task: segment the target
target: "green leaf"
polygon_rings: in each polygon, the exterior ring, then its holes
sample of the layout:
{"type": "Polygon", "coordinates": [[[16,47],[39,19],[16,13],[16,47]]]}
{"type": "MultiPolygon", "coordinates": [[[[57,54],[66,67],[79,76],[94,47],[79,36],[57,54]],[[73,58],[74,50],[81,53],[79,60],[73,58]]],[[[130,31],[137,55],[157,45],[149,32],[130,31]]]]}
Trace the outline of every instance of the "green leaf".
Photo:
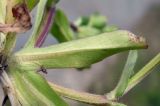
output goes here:
{"type": "Polygon", "coordinates": [[[124,68],[122,72],[122,74],[119,82],[115,89],[112,91],[110,92],[112,93],[107,94],[107,97],[111,99],[111,100],[115,100],[123,95],[125,91],[131,76],[132,75],[134,71],[134,67],[135,67],[138,55],[137,51],[135,50],[133,50],[129,52],[128,58],[124,68]]]}
{"type": "Polygon", "coordinates": [[[74,39],[74,36],[72,31],[70,27],[70,24],[66,16],[61,10],[57,10],[56,13],[54,22],[52,26],[51,31],[52,35],[60,42],[64,42],[69,41],[74,39]]]}
{"type": "Polygon", "coordinates": [[[12,81],[14,87],[17,94],[16,94],[18,101],[20,101],[21,104],[26,105],[35,105],[39,104],[40,101],[35,97],[34,98],[35,94],[34,96],[32,92],[31,93],[31,88],[30,90],[28,86],[25,82],[23,78],[22,80],[22,76],[24,76],[24,74],[19,74],[21,73],[17,72],[17,70],[12,70],[15,72],[10,72],[9,74],[13,80],[12,81]]]}
{"type": "Polygon", "coordinates": [[[106,32],[110,32],[117,31],[118,29],[117,27],[113,26],[107,25],[107,18],[104,16],[97,13],[92,14],[91,16],[87,17],[81,17],[77,19],[74,23],[74,24],[77,28],[76,35],[77,33],[77,38],[84,38],[86,37],[98,35],[98,34],[106,32]]]}
{"type": "Polygon", "coordinates": [[[47,3],[47,0],[40,0],[38,4],[36,16],[35,22],[32,34],[30,38],[27,42],[25,46],[26,47],[32,47],[33,48],[37,39],[39,34],[38,33],[38,32],[40,28],[40,27],[43,17],[45,11],[45,7],[47,3]]]}
{"type": "Polygon", "coordinates": [[[101,33],[100,32],[98,29],[92,27],[86,26],[82,26],[78,28],[78,33],[77,34],[78,38],[83,38],[91,36],[94,36],[101,33]]]}
{"type": "Polygon", "coordinates": [[[31,85],[30,86],[34,87],[32,90],[35,88],[35,91],[36,89],[38,93],[39,92],[42,94],[40,98],[39,96],[40,100],[42,96],[45,96],[43,97],[47,99],[46,101],[44,98],[44,101],[48,104],[49,104],[48,106],[52,105],[51,104],[51,103],[55,106],[68,106],[53,90],[51,88],[43,77],[32,71],[27,71],[29,72],[25,73],[25,77],[27,82],[29,83],[30,81],[31,85]],[[50,100],[50,104],[49,102],[50,100]]]}
{"type": "Polygon", "coordinates": [[[13,84],[15,88],[18,101],[24,106],[32,106],[30,105],[39,106],[68,106],[52,89],[48,84],[44,78],[40,75],[37,72],[28,70],[26,71],[23,70],[23,71],[13,66],[12,68],[12,72],[11,70],[10,73],[9,73],[13,80],[13,84]],[[14,68],[16,70],[13,70],[14,68]]]}
{"type": "Polygon", "coordinates": [[[107,22],[107,18],[104,16],[99,14],[99,13],[95,13],[89,16],[84,16],[77,19],[74,23],[77,27],[86,26],[90,27],[95,28],[98,30],[101,30],[106,26],[107,22]]]}
{"type": "Polygon", "coordinates": [[[47,3],[47,7],[51,7],[53,4],[57,4],[60,0],[48,0],[47,3]]]}
{"type": "Polygon", "coordinates": [[[35,22],[32,34],[30,38],[27,42],[25,46],[25,47],[30,48],[30,47],[33,48],[34,47],[37,40],[39,36],[39,33],[41,29],[41,26],[44,24],[42,23],[46,20],[42,20],[45,19],[45,18],[47,14],[46,13],[47,7],[51,7],[49,6],[54,5],[59,1],[55,0],[40,0],[38,4],[38,5],[35,22]]]}
{"type": "Polygon", "coordinates": [[[90,26],[98,29],[101,30],[106,26],[107,21],[106,17],[101,15],[97,13],[96,13],[92,15],[91,14],[90,19],[88,25],[90,26]]]}
{"type": "MultiPolygon", "coordinates": [[[[12,0],[12,2],[13,4],[24,3],[24,1],[25,1],[26,4],[29,11],[33,10],[33,7],[34,9],[40,0],[16,0],[12,0]]],[[[1,0],[4,1],[8,1],[6,0],[1,0]]]]}
{"type": "Polygon", "coordinates": [[[40,0],[32,0],[28,1],[30,0],[25,0],[26,3],[29,10],[30,11],[37,5],[40,0]]]}
{"type": "Polygon", "coordinates": [[[120,30],[122,31],[117,31],[109,33],[106,33],[99,35],[82,39],[76,40],[47,47],[43,48],[27,49],[21,51],[16,53],[15,56],[17,58],[17,62],[22,65],[22,64],[26,67],[31,67],[31,63],[33,66],[40,65],[41,65],[47,68],[67,68],[65,67],[72,68],[70,67],[76,68],[80,68],[87,67],[91,65],[104,59],[104,58],[123,51],[135,49],[139,49],[146,48],[147,46],[145,41],[143,37],[138,37],[127,31],[126,31],[120,30]]]}
{"type": "Polygon", "coordinates": [[[83,16],[79,18],[73,23],[77,26],[87,26],[89,22],[89,17],[83,16]]]}

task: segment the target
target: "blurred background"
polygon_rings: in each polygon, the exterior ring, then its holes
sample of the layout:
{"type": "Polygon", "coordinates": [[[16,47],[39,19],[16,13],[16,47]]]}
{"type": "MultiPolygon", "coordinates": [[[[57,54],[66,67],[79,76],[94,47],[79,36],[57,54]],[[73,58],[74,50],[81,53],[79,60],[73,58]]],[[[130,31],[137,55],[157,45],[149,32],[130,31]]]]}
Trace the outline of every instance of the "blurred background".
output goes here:
{"type": "MultiPolygon", "coordinates": [[[[86,16],[91,14],[95,12],[98,12],[106,16],[108,20],[108,24],[117,26],[121,29],[126,29],[132,32],[137,35],[144,36],[147,40],[149,47],[147,50],[139,50],[139,56],[138,61],[135,70],[135,72],[142,68],[145,64],[149,62],[160,50],[160,0],[61,0],[57,6],[62,9],[67,15],[71,22],[81,16],[86,16]]],[[[105,59],[101,62],[94,64],[90,69],[86,69],[82,71],[78,71],[74,69],[56,69],[49,71],[47,75],[44,75],[47,79],[56,83],[63,86],[77,90],[82,91],[98,94],[104,94],[112,90],[116,85],[119,79],[124,65],[127,57],[128,52],[124,52],[119,54],[118,54],[105,59]]],[[[159,82],[160,80],[160,65],[158,68],[154,69],[154,71],[119,101],[123,102],[129,106],[160,106],[160,90],[159,92],[160,86],[159,82]]],[[[16,50],[19,50],[23,45],[25,40],[27,40],[28,36],[19,36],[19,41],[17,42],[17,46],[16,50]]],[[[49,36],[48,35],[45,45],[55,44],[56,40],[49,36]]],[[[72,101],[69,101],[72,106],[91,106],[72,101]]],[[[24,34],[29,35],[31,31],[24,34]]],[[[34,13],[33,11],[32,17],[34,17],[34,13]]]]}

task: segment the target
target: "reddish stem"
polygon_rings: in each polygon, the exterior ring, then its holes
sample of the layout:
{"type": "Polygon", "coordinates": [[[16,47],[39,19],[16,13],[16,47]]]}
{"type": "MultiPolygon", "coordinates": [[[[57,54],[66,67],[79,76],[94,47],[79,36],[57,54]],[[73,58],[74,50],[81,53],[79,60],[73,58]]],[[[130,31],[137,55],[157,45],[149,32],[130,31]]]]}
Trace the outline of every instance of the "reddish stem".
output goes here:
{"type": "Polygon", "coordinates": [[[49,32],[52,25],[54,16],[55,14],[55,9],[56,11],[55,7],[51,7],[48,12],[46,18],[47,19],[44,24],[44,28],[43,26],[42,31],[40,34],[40,35],[35,44],[35,47],[41,47],[43,44],[48,34],[48,32],[49,32]]]}

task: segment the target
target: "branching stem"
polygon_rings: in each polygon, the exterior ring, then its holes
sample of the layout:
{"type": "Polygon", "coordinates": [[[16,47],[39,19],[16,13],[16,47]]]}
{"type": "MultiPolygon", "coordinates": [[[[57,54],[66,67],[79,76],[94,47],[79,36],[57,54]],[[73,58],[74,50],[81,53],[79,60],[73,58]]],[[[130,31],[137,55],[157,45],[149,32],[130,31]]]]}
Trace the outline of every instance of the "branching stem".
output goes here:
{"type": "Polygon", "coordinates": [[[156,56],[146,65],[136,74],[130,79],[127,87],[125,91],[126,94],[129,90],[130,90],[140,82],[148,75],[153,71],[153,67],[154,68],[159,65],[160,65],[160,53],[156,56]]]}
{"type": "Polygon", "coordinates": [[[124,105],[113,101],[109,101],[105,95],[101,95],[93,94],[82,92],[77,91],[67,88],[60,86],[50,82],[48,82],[54,91],[55,91],[60,95],[67,98],[78,101],[83,102],[85,103],[94,105],[99,106],[126,106],[124,105]]]}

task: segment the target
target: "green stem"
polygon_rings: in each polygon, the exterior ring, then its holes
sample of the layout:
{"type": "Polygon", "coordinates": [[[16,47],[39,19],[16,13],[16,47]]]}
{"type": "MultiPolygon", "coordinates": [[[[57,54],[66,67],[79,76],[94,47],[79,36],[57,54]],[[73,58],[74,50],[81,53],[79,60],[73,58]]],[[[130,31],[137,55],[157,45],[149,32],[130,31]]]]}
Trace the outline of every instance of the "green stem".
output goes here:
{"type": "Polygon", "coordinates": [[[82,102],[92,104],[100,104],[98,105],[103,104],[109,104],[106,102],[108,102],[107,98],[105,96],[101,95],[97,95],[81,92],[76,91],[74,90],[70,90],[72,89],[62,87],[57,85],[50,82],[49,81],[50,86],[59,94],[62,96],[66,97],[70,99],[76,100],[82,102]]]}
{"type": "Polygon", "coordinates": [[[26,3],[29,10],[30,11],[38,4],[39,0],[27,0],[26,3]]]}
{"type": "Polygon", "coordinates": [[[30,37],[25,46],[28,48],[34,48],[34,46],[39,34],[38,33],[38,32],[40,28],[40,26],[42,22],[43,16],[45,12],[45,7],[47,3],[47,0],[40,0],[37,8],[36,18],[35,21],[36,19],[35,23],[31,37],[30,37]]]}
{"type": "Polygon", "coordinates": [[[156,56],[145,66],[136,74],[130,79],[127,87],[125,91],[126,94],[129,90],[130,90],[140,82],[148,75],[153,71],[153,67],[154,68],[159,65],[160,65],[160,53],[156,56]]]}
{"type": "MultiPolygon", "coordinates": [[[[17,4],[23,2],[23,0],[0,0],[0,23],[6,24],[4,23],[9,24],[14,23],[14,19],[12,13],[12,7],[17,4]]],[[[10,101],[12,106],[19,106],[21,105],[17,99],[17,96],[14,88],[10,79],[5,70],[0,70],[2,71],[0,77],[5,94],[8,95],[10,101]]],[[[0,44],[0,51],[3,50],[2,53],[2,54],[7,56],[8,55],[10,54],[12,50],[15,45],[16,39],[16,33],[10,33],[6,34],[0,33],[0,38],[1,36],[0,41],[1,39],[0,44]],[[6,43],[4,44],[4,42],[6,39],[6,43]],[[4,45],[6,46],[4,47],[1,46],[4,45]],[[4,50],[2,49],[4,48],[4,50]]],[[[34,7],[30,6],[30,10],[34,7]]],[[[36,0],[31,0],[34,1],[36,0]]],[[[35,4],[34,5],[35,7],[35,4]]]]}
{"type": "Polygon", "coordinates": [[[63,87],[50,82],[48,82],[54,91],[55,91],[60,95],[67,98],[81,102],[94,105],[101,106],[126,106],[120,103],[115,102],[107,100],[107,97],[104,95],[99,95],[93,94],[82,92],[77,91],[67,88],[65,88],[63,87]]]}
{"type": "Polygon", "coordinates": [[[36,16],[35,23],[31,37],[29,39],[25,45],[26,48],[34,48],[37,41],[41,34],[39,34],[42,29],[41,28],[42,26],[46,26],[44,24],[46,20],[46,19],[48,16],[48,10],[46,9],[51,8],[51,5],[55,6],[57,2],[57,0],[40,0],[38,4],[36,16]]]}
{"type": "MultiPolygon", "coordinates": [[[[17,39],[16,33],[8,33],[6,36],[6,44],[4,48],[3,54],[7,55],[11,54],[9,53],[12,52],[12,51],[15,46],[16,42],[16,37],[17,39]]],[[[15,20],[14,19],[12,14],[12,10],[13,6],[17,5],[16,4],[24,2],[23,0],[10,0],[12,1],[9,0],[5,2],[7,3],[7,5],[5,10],[7,11],[6,14],[7,12],[6,17],[6,23],[10,23],[8,24],[14,23],[15,20]]],[[[26,1],[27,6],[30,12],[33,8],[34,8],[39,1],[40,0],[29,0],[31,1],[26,1]]]]}
{"type": "Polygon", "coordinates": [[[134,66],[135,66],[138,55],[137,51],[135,50],[133,50],[129,52],[128,58],[122,73],[120,80],[115,89],[106,95],[108,98],[108,99],[112,100],[116,100],[117,99],[123,95],[128,84],[129,78],[130,80],[131,75],[133,72],[134,66]]]}

